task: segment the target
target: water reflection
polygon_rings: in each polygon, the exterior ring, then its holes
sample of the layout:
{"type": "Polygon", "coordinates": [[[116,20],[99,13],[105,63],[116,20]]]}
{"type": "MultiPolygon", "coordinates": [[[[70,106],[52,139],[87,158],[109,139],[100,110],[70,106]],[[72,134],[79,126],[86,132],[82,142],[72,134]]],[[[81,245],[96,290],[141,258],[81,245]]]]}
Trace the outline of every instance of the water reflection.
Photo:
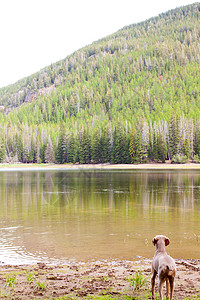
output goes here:
{"type": "Polygon", "coordinates": [[[138,256],[152,257],[154,249],[150,241],[154,235],[160,233],[168,235],[172,242],[168,250],[177,258],[199,258],[200,240],[200,173],[196,172],[173,171],[167,172],[101,172],[35,171],[20,171],[16,172],[0,172],[0,261],[11,262],[32,262],[40,260],[72,259],[113,258],[133,259],[138,256]]]}

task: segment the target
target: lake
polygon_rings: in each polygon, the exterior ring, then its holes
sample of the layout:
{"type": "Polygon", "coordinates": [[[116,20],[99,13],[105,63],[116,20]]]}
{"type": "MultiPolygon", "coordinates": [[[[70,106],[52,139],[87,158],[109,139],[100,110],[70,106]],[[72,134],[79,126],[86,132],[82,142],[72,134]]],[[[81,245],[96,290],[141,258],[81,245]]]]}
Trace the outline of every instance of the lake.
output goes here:
{"type": "Polygon", "coordinates": [[[200,248],[200,171],[194,171],[64,171],[39,170],[41,171],[0,171],[0,261],[8,264],[34,263],[40,261],[55,262],[77,260],[120,259],[135,260],[139,257],[152,258],[155,249],[151,241],[155,234],[164,234],[168,236],[171,242],[167,251],[175,258],[199,258],[200,248]]]}

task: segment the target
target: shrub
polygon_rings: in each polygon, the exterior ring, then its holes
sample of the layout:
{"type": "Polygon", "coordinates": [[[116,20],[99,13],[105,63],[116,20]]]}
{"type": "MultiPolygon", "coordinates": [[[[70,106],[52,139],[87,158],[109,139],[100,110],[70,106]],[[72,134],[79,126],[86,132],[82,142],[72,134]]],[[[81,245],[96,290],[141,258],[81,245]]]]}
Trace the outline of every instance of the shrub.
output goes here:
{"type": "Polygon", "coordinates": [[[171,161],[172,165],[174,163],[179,164],[183,164],[188,162],[188,160],[187,156],[181,154],[177,154],[173,156],[171,161]]]}

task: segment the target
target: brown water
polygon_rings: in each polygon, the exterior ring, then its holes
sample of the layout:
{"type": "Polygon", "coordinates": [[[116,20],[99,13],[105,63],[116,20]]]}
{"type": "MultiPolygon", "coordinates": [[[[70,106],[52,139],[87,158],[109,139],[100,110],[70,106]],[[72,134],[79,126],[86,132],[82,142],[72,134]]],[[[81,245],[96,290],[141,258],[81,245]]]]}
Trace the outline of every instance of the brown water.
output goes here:
{"type": "Polygon", "coordinates": [[[117,258],[124,259],[135,259],[139,256],[150,258],[154,253],[154,247],[151,242],[155,234],[166,234],[171,241],[167,251],[176,258],[200,258],[200,171],[117,171],[113,172],[63,171],[8,171],[0,173],[0,261],[7,263],[32,263],[37,261],[82,260],[117,258]]]}

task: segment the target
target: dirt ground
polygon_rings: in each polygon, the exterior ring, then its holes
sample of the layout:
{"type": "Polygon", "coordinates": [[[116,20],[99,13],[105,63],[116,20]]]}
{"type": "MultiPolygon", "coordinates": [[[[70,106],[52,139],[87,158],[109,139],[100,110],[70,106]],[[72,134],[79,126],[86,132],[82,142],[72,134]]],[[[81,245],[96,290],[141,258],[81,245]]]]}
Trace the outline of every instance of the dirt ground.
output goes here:
{"type": "MultiPolygon", "coordinates": [[[[0,299],[79,299],[142,299],[151,299],[150,286],[150,281],[151,261],[146,259],[141,259],[138,261],[125,261],[113,260],[85,262],[73,262],[63,265],[50,265],[42,263],[33,266],[27,265],[16,266],[2,265],[0,268],[0,299]],[[146,279],[145,285],[136,289],[131,282],[130,279],[134,277],[138,271],[141,271],[140,276],[142,280],[146,279]]],[[[175,282],[175,286],[174,299],[180,300],[185,299],[200,299],[200,260],[176,260],[177,270],[177,274],[175,282]]]]}
{"type": "Polygon", "coordinates": [[[115,170],[170,170],[200,170],[200,163],[194,163],[190,162],[185,164],[171,164],[170,160],[164,163],[155,163],[155,162],[144,164],[112,164],[108,163],[102,164],[72,164],[68,163],[64,164],[45,164],[47,163],[38,164],[34,163],[26,164],[21,163],[13,164],[0,163],[0,171],[2,171],[33,170],[37,171],[38,170],[76,170],[81,171],[85,170],[92,171],[92,170],[99,171],[106,170],[104,171],[115,170]]]}

